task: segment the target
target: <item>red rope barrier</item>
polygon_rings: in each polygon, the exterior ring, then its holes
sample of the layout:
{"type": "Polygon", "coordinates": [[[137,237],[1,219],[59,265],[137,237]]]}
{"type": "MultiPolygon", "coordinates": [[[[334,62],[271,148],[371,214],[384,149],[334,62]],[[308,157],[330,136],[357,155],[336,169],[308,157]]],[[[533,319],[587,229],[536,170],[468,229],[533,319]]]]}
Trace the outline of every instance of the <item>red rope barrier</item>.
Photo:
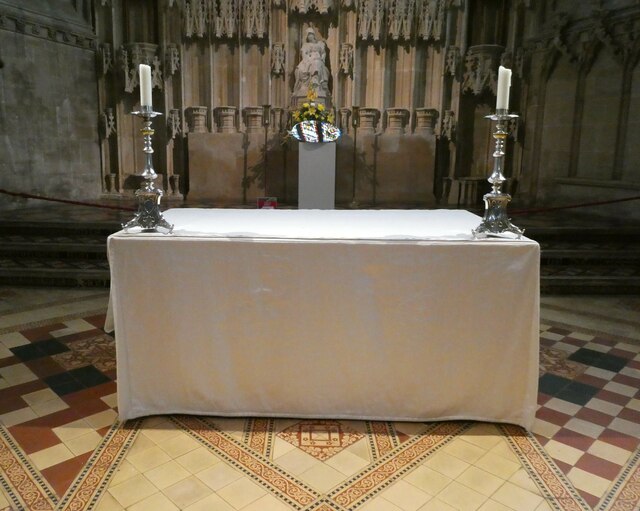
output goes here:
{"type": "Polygon", "coordinates": [[[137,211],[137,209],[128,207],[104,205],[86,202],[63,199],[53,198],[24,193],[14,192],[2,189],[0,189],[0,193],[12,196],[29,199],[34,199],[76,205],[86,206],[107,209],[125,211],[137,211]]]}
{"type": "Polygon", "coordinates": [[[519,215],[530,214],[553,211],[576,208],[594,206],[604,205],[628,201],[636,200],[640,199],[640,196],[604,201],[593,202],[589,203],[576,204],[564,206],[553,207],[547,208],[543,208],[524,210],[517,210],[508,212],[511,215],[519,215]]]}
{"type": "MultiPolygon", "coordinates": [[[[105,205],[79,201],[46,197],[30,194],[18,192],[12,192],[4,189],[0,189],[0,193],[21,198],[34,199],[68,204],[85,206],[122,211],[137,211],[137,209],[128,207],[105,205]]],[[[510,211],[509,215],[523,215],[578,208],[585,207],[605,205],[628,201],[639,200],[640,196],[604,201],[577,204],[553,207],[510,211]]]]}

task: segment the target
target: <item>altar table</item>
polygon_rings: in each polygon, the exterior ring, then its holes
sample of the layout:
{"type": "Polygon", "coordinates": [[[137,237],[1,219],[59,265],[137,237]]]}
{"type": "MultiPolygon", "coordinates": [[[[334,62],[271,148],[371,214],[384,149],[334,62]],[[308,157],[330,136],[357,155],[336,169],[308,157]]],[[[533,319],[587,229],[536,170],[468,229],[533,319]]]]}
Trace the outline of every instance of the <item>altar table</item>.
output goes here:
{"type": "Polygon", "coordinates": [[[118,381],[118,411],[122,420],[153,414],[178,413],[230,416],[258,416],[423,421],[457,419],[515,423],[530,429],[536,408],[539,346],[539,245],[532,240],[472,239],[471,232],[481,218],[466,211],[424,210],[274,210],[174,209],[165,212],[165,218],[176,226],[172,235],[120,232],[109,237],[108,250],[111,269],[111,297],[107,325],[115,325],[118,381]]]}

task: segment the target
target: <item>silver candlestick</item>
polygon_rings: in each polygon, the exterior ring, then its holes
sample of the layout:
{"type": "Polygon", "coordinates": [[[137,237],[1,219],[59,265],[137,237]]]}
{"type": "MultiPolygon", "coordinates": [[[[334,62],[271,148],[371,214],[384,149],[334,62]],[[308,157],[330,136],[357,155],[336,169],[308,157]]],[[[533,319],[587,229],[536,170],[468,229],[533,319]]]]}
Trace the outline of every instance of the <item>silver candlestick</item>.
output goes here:
{"type": "Polygon", "coordinates": [[[143,105],[140,110],[131,113],[143,119],[143,126],[140,130],[144,138],[145,165],[141,175],[145,180],[135,193],[138,203],[138,211],[133,219],[121,226],[126,230],[135,227],[141,227],[143,232],[160,232],[166,234],[172,232],[173,226],[166,221],[160,210],[160,202],[164,192],[153,183],[158,176],[153,167],[152,157],[153,153],[152,138],[154,131],[151,127],[153,118],[162,114],[158,112],[154,112],[151,106],[143,105]]]}
{"type": "Polygon", "coordinates": [[[502,173],[504,161],[506,141],[508,135],[506,121],[519,117],[514,114],[509,114],[507,109],[497,109],[495,114],[486,116],[486,118],[496,121],[496,128],[493,136],[496,142],[495,149],[493,154],[494,160],[493,172],[488,179],[492,186],[492,191],[484,195],[485,211],[484,217],[481,223],[472,233],[475,238],[483,236],[498,235],[508,232],[515,234],[519,240],[524,231],[511,223],[507,215],[507,206],[511,199],[510,195],[501,191],[502,184],[507,180],[502,173]]]}
{"type": "Polygon", "coordinates": [[[359,106],[352,106],[352,119],[353,135],[354,133],[353,140],[352,177],[352,200],[348,207],[355,209],[359,208],[359,204],[356,198],[356,188],[357,166],[357,131],[360,124],[359,106]]]}

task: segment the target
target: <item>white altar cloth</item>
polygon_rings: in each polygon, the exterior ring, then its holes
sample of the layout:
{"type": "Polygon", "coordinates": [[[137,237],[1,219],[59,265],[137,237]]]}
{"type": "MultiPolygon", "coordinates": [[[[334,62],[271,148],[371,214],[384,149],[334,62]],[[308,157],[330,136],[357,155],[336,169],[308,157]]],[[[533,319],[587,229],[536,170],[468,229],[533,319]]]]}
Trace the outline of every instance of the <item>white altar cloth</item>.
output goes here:
{"type": "Polygon", "coordinates": [[[173,235],[119,232],[109,237],[108,248],[111,271],[111,300],[107,323],[115,326],[117,354],[119,415],[123,419],[167,413],[239,416],[312,417],[419,421],[465,419],[515,423],[530,429],[536,408],[538,367],[539,289],[539,245],[531,240],[472,239],[470,232],[481,220],[467,211],[398,211],[174,209],[165,212],[165,218],[176,226],[173,235]]]}

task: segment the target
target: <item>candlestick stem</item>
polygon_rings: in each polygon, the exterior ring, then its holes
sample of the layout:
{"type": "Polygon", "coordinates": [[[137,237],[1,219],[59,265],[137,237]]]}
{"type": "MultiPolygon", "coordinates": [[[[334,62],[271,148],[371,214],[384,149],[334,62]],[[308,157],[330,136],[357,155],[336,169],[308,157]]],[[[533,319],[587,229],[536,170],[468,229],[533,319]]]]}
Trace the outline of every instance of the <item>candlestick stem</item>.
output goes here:
{"type": "Polygon", "coordinates": [[[143,150],[145,154],[145,164],[141,176],[144,180],[140,187],[135,193],[138,203],[138,211],[132,220],[121,226],[126,230],[135,227],[141,227],[143,232],[153,232],[170,233],[174,226],[169,224],[163,216],[160,210],[160,201],[164,192],[153,183],[158,176],[153,167],[153,157],[152,136],[155,132],[151,127],[152,119],[162,114],[153,111],[152,107],[148,105],[142,105],[140,110],[131,113],[143,119],[143,126],[140,130],[143,136],[143,150]]]}
{"type": "Polygon", "coordinates": [[[359,107],[354,105],[352,108],[352,113],[353,143],[352,166],[352,199],[349,205],[350,208],[355,209],[359,208],[359,204],[356,198],[357,170],[357,131],[360,124],[359,107]]]}
{"type": "Polygon", "coordinates": [[[507,206],[511,199],[510,195],[502,192],[502,185],[506,180],[503,173],[507,136],[508,138],[507,121],[519,117],[514,114],[508,114],[507,109],[497,109],[495,114],[486,117],[497,122],[493,136],[495,140],[494,161],[493,170],[488,180],[492,187],[492,191],[484,195],[485,211],[484,217],[481,223],[472,233],[475,238],[483,236],[500,235],[509,232],[515,234],[519,240],[524,231],[511,223],[507,215],[507,206]]]}
{"type": "Polygon", "coordinates": [[[359,204],[356,198],[357,171],[357,131],[358,127],[354,123],[353,130],[353,143],[352,166],[352,199],[349,205],[350,208],[355,209],[359,208],[359,204]]]}

